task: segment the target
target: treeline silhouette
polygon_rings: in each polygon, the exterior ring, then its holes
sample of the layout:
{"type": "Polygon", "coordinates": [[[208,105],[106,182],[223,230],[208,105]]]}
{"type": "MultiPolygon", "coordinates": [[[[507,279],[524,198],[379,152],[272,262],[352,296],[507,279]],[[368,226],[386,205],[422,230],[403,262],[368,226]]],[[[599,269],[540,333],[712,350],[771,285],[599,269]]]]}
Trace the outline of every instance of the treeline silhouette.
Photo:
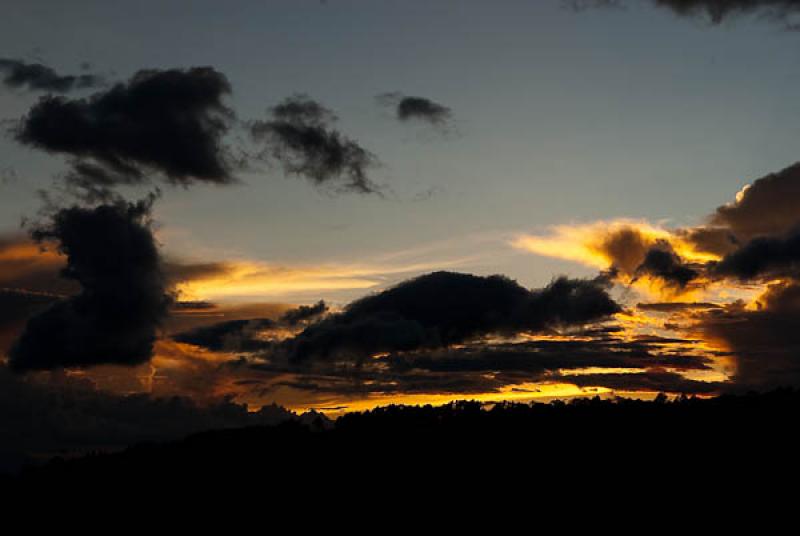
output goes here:
{"type": "Polygon", "coordinates": [[[655,401],[583,399],[545,404],[500,403],[488,406],[475,402],[460,402],[438,407],[388,406],[360,413],[349,413],[332,422],[321,416],[274,425],[204,432],[174,442],[136,445],[118,453],[94,453],[72,460],[55,459],[41,466],[25,468],[20,474],[4,477],[4,484],[43,490],[53,485],[86,486],[164,482],[231,484],[257,482],[287,493],[307,493],[312,484],[324,483],[330,491],[346,484],[390,486],[420,478],[467,483],[484,482],[510,475],[542,483],[548,477],[592,475],[611,479],[630,478],[645,481],[674,478],[674,469],[695,471],[702,484],[718,475],[740,475],[744,472],[786,475],[795,469],[797,454],[797,418],[800,413],[800,390],[784,389],[762,394],[727,395],[711,399],[658,397],[655,401]]]}

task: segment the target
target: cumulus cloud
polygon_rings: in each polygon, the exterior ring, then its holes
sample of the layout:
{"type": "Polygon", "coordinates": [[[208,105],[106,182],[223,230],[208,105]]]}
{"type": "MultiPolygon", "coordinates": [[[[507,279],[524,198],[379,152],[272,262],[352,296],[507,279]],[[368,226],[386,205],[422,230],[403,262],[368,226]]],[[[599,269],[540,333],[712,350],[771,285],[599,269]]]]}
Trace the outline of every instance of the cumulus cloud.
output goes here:
{"type": "Polygon", "coordinates": [[[157,329],[167,313],[170,301],[161,269],[159,252],[149,225],[150,200],[136,203],[120,203],[89,208],[75,207],[61,209],[53,215],[52,221],[33,230],[34,239],[44,242],[55,242],[66,257],[66,265],[61,275],[80,284],[80,293],[61,300],[28,321],[26,328],[9,353],[9,364],[14,370],[50,369],[58,367],[82,367],[105,363],[133,365],[147,361],[151,357],[157,329]]]}
{"type": "Polygon", "coordinates": [[[796,163],[778,172],[769,174],[754,181],[742,189],[737,195],[734,202],[718,207],[710,218],[710,228],[725,228],[738,244],[760,236],[786,232],[800,224],[800,163],[796,163]]]}
{"type": "Polygon", "coordinates": [[[344,311],[309,326],[296,337],[287,342],[292,360],[300,362],[311,359],[362,358],[380,352],[405,351],[426,347],[441,347],[463,342],[475,337],[492,333],[510,334],[526,331],[540,331],[563,325],[576,325],[601,320],[619,311],[619,307],[608,295],[604,281],[559,278],[543,289],[529,290],[502,276],[483,277],[449,272],[436,272],[407,281],[375,295],[365,297],[350,304],[344,311]]]}
{"type": "Polygon", "coordinates": [[[33,91],[45,91],[53,93],[65,93],[79,89],[93,88],[104,84],[102,77],[92,74],[70,75],[61,75],[51,68],[39,63],[28,63],[20,59],[0,58],[0,77],[4,86],[15,89],[23,88],[33,91]]]}
{"type": "Polygon", "coordinates": [[[15,131],[15,137],[20,143],[49,152],[67,155],[73,162],[72,170],[64,176],[67,184],[77,188],[87,189],[96,196],[119,184],[139,184],[148,181],[154,173],[172,183],[186,185],[196,182],[223,184],[232,182],[232,161],[222,139],[230,128],[234,113],[222,100],[232,91],[225,75],[209,67],[196,67],[191,69],[141,70],[125,83],[117,83],[109,89],[82,99],[70,99],[60,96],[43,96],[20,121],[15,131]]]}
{"type": "Polygon", "coordinates": [[[379,193],[379,187],[368,177],[368,170],[377,163],[375,156],[355,141],[345,136],[333,127],[338,118],[329,109],[305,95],[293,95],[270,109],[270,119],[250,122],[250,132],[255,140],[266,145],[262,157],[274,159],[282,165],[286,174],[305,177],[317,185],[335,184],[343,189],[360,193],[379,193]]]}

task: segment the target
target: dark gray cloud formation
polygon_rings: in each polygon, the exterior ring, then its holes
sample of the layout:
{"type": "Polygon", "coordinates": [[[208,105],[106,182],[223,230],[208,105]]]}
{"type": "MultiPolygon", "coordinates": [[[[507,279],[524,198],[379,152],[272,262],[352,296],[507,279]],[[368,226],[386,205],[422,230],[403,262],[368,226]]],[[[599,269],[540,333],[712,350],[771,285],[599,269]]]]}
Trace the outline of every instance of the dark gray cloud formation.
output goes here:
{"type": "Polygon", "coordinates": [[[425,97],[411,96],[407,96],[397,92],[380,95],[377,98],[378,102],[382,104],[393,108],[396,118],[401,121],[407,121],[414,120],[426,122],[435,126],[443,126],[452,119],[452,112],[450,108],[425,97]]]}
{"type": "Polygon", "coordinates": [[[332,112],[317,102],[304,95],[295,95],[270,109],[270,120],[250,122],[250,132],[255,140],[266,145],[261,157],[268,159],[272,158],[282,165],[286,174],[305,177],[318,185],[336,185],[346,190],[362,193],[379,193],[379,188],[368,176],[368,169],[377,163],[376,157],[357,142],[345,136],[332,126],[338,118],[332,112]]]}
{"type": "Polygon", "coordinates": [[[171,301],[167,293],[158,249],[149,225],[150,200],[134,203],[119,203],[91,208],[74,207],[62,209],[53,215],[51,222],[34,230],[32,235],[39,241],[56,243],[68,260],[61,274],[64,278],[76,281],[81,286],[78,294],[60,301],[29,320],[24,331],[9,353],[9,366],[18,371],[64,367],[82,367],[105,363],[133,365],[147,361],[151,357],[158,327],[166,315],[171,301]]]}
{"type": "Polygon", "coordinates": [[[729,230],[739,243],[761,236],[785,232],[800,224],[800,163],[796,163],[776,173],[771,173],[754,181],[748,186],[744,188],[735,202],[719,207],[712,216],[710,223],[712,227],[722,227],[729,230]]]}
{"type": "Polygon", "coordinates": [[[265,318],[259,319],[246,319],[232,320],[199,327],[174,335],[173,339],[177,341],[203,347],[213,351],[252,352],[268,349],[273,343],[259,336],[262,331],[275,328],[278,324],[273,320],[265,318]]]}
{"type": "Polygon", "coordinates": [[[664,247],[654,247],[649,250],[645,256],[644,260],[635,272],[637,276],[647,275],[661,279],[669,285],[679,288],[684,288],[694,279],[699,276],[699,271],[685,265],[681,260],[670,248],[664,247]]]}
{"type": "Polygon", "coordinates": [[[667,8],[682,16],[707,16],[713,23],[717,24],[730,17],[741,15],[755,14],[775,20],[785,21],[790,17],[800,12],[800,1],[796,0],[651,0],[657,6],[667,8]]]}
{"type": "MultiPolygon", "coordinates": [[[[795,29],[795,17],[800,13],[800,0],[638,0],[640,2],[648,3],[660,8],[665,8],[682,17],[703,17],[715,24],[719,24],[730,18],[746,15],[753,15],[772,21],[782,23],[789,29],[795,29]]],[[[637,3],[637,0],[568,0],[564,4],[577,11],[581,11],[592,8],[623,8],[637,3]]]]}
{"type": "Polygon", "coordinates": [[[195,182],[232,183],[232,161],[222,139],[230,127],[234,114],[222,101],[232,90],[225,75],[209,67],[197,67],[192,69],[140,70],[128,81],[82,99],[69,99],[59,96],[43,96],[21,120],[15,132],[16,139],[23,144],[49,152],[67,155],[73,162],[73,170],[64,177],[68,184],[94,193],[96,197],[119,184],[137,184],[147,182],[154,173],[173,183],[185,185],[195,182]]]}
{"type": "Polygon", "coordinates": [[[407,281],[380,293],[353,302],[344,311],[311,325],[287,343],[293,361],[300,362],[312,359],[363,358],[376,353],[441,347],[459,343],[490,333],[516,333],[524,331],[540,331],[561,326],[578,325],[603,319],[621,309],[608,295],[605,281],[559,278],[543,289],[529,290],[502,276],[483,277],[449,272],[436,272],[407,281]]]}
{"type": "Polygon", "coordinates": [[[277,319],[265,318],[250,318],[230,320],[197,327],[178,333],[172,337],[175,341],[196,345],[214,351],[241,352],[253,352],[264,351],[275,347],[274,337],[269,336],[270,331],[282,328],[287,329],[296,329],[306,323],[315,321],[328,311],[328,307],[323,300],[311,305],[302,305],[288,310],[277,319]]]}
{"type": "Polygon", "coordinates": [[[784,235],[776,236],[766,236],[755,238],[724,258],[718,263],[712,265],[712,272],[718,275],[737,278],[741,280],[751,280],[766,277],[800,277],[800,228],[784,235]]]}
{"type": "Polygon", "coordinates": [[[51,68],[39,63],[28,63],[20,59],[0,58],[0,79],[5,86],[11,88],[23,88],[33,91],[44,91],[54,93],[65,93],[78,89],[94,88],[103,85],[104,81],[101,77],[92,74],[70,75],[60,75],[51,68]]]}

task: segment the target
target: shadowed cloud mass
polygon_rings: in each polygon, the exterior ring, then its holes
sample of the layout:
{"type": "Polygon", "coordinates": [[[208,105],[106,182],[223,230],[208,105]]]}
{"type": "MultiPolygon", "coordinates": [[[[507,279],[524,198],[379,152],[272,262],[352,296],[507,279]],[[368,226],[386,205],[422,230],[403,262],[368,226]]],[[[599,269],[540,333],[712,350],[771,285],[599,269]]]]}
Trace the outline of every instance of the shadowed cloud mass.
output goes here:
{"type": "Polygon", "coordinates": [[[210,67],[197,67],[189,69],[142,70],[133,75],[130,80],[82,99],[70,99],[59,96],[43,96],[21,120],[15,131],[16,139],[22,144],[49,152],[66,155],[72,160],[73,168],[65,177],[66,184],[88,191],[98,197],[116,185],[146,183],[155,173],[172,183],[186,185],[196,182],[229,183],[233,181],[231,160],[223,141],[234,116],[233,111],[224,104],[223,98],[231,92],[230,84],[224,75],[210,67]]]}
{"type": "Polygon", "coordinates": [[[562,325],[578,325],[603,319],[619,311],[620,307],[606,293],[606,283],[601,280],[579,280],[558,278],[545,288],[531,291],[502,276],[483,277],[449,272],[436,272],[407,281],[385,291],[353,302],[343,311],[308,327],[288,343],[292,360],[300,362],[310,359],[363,358],[376,353],[441,347],[463,342],[475,337],[492,333],[512,334],[524,331],[539,331],[562,325]]]}
{"type": "Polygon", "coordinates": [[[106,363],[133,365],[147,361],[151,357],[158,327],[166,315],[171,300],[167,293],[158,249],[149,226],[150,199],[136,203],[120,203],[89,208],[76,207],[61,209],[52,216],[52,221],[33,230],[33,236],[38,241],[55,243],[68,261],[61,275],[80,284],[79,294],[59,301],[29,320],[27,326],[9,353],[9,366],[18,371],[64,367],[80,367],[106,363]]]}

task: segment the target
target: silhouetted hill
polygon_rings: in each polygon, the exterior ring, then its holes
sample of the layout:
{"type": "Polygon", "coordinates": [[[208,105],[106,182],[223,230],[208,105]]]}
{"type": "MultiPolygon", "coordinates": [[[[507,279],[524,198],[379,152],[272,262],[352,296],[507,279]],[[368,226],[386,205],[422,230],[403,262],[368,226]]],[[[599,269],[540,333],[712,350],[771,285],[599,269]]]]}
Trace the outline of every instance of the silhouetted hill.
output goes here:
{"type": "Polygon", "coordinates": [[[230,484],[262,481],[287,493],[305,493],[313,482],[335,487],[354,480],[368,486],[412,481],[419,476],[453,482],[485,481],[511,475],[521,479],[580,475],[610,478],[634,477],[641,482],[673,478],[672,470],[702,470],[695,475],[703,482],[717,474],[794,470],[796,454],[796,421],[800,408],[800,391],[780,390],[764,394],[732,395],[711,399],[681,398],[671,402],[661,398],[655,401],[582,399],[548,404],[500,404],[485,410],[479,403],[461,402],[441,407],[413,407],[393,406],[343,416],[333,423],[320,420],[312,422],[289,421],[275,426],[259,426],[200,433],[175,442],[142,444],[118,453],[90,455],[74,460],[54,460],[38,468],[28,468],[16,477],[7,477],[6,483],[43,489],[41,485],[95,485],[165,482],[230,484]]]}

